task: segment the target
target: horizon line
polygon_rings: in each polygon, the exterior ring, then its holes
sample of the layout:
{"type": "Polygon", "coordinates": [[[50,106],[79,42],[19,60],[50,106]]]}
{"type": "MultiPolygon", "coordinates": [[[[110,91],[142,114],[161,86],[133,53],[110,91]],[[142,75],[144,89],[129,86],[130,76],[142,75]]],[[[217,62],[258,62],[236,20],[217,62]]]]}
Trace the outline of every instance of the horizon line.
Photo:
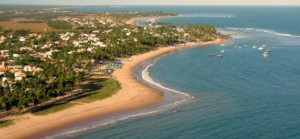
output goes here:
{"type": "Polygon", "coordinates": [[[86,4],[88,5],[80,4],[68,5],[52,4],[17,4],[11,3],[13,4],[1,4],[0,7],[3,6],[245,6],[243,7],[248,6],[263,6],[280,7],[288,6],[295,7],[299,7],[300,5],[300,4],[298,5],[250,5],[252,4],[248,5],[220,5],[222,4],[218,5],[190,5],[180,4],[182,5],[176,4],[170,4],[166,5],[168,4],[154,5],[155,4],[151,5],[131,5],[127,4],[121,5],[113,5],[115,4],[109,5],[102,5],[86,4]]]}

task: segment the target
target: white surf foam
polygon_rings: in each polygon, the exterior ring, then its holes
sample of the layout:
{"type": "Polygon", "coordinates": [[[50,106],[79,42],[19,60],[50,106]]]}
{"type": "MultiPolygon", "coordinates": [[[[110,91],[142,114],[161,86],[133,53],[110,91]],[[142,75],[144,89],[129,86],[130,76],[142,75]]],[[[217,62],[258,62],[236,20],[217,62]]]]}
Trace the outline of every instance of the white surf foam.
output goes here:
{"type": "Polygon", "coordinates": [[[136,118],[140,117],[147,116],[160,113],[168,110],[177,106],[188,102],[187,98],[182,100],[172,103],[160,107],[155,110],[138,113],[133,114],[111,120],[109,120],[88,126],[84,127],[79,127],[68,131],[64,131],[60,133],[57,133],[57,134],[45,137],[42,139],[53,139],[60,138],[73,137],[80,134],[80,133],[84,133],[83,132],[95,129],[105,126],[110,125],[121,122],[136,118]]]}
{"type": "Polygon", "coordinates": [[[183,104],[190,102],[191,101],[193,97],[187,93],[186,93],[176,90],[166,87],[154,81],[149,75],[149,68],[159,59],[155,59],[152,64],[147,65],[146,68],[144,68],[142,72],[142,79],[149,83],[156,86],[168,91],[184,96],[183,98],[177,101],[158,107],[153,110],[152,110],[130,114],[119,118],[114,118],[111,120],[106,120],[102,121],[97,124],[93,124],[88,126],[75,128],[60,132],[50,136],[44,137],[44,139],[50,139],[61,138],[72,137],[78,135],[83,132],[99,128],[105,126],[121,122],[140,117],[147,116],[164,112],[170,109],[183,104]]]}
{"type": "Polygon", "coordinates": [[[288,37],[296,38],[300,38],[300,37],[299,35],[295,35],[291,34],[278,32],[271,30],[264,29],[250,28],[227,28],[225,29],[234,30],[245,31],[249,31],[262,32],[272,34],[279,36],[288,37]]]}
{"type": "Polygon", "coordinates": [[[213,18],[231,18],[235,17],[235,16],[231,14],[217,13],[199,13],[197,14],[185,14],[182,16],[187,17],[198,17],[213,18]]]}
{"type": "Polygon", "coordinates": [[[183,92],[173,89],[166,87],[157,82],[154,81],[149,75],[149,68],[154,64],[157,59],[155,61],[154,59],[154,63],[147,65],[147,66],[142,72],[142,76],[143,80],[144,80],[149,83],[153,85],[168,91],[170,91],[174,93],[180,94],[187,97],[193,97],[190,94],[183,92]]]}
{"type": "Polygon", "coordinates": [[[147,17],[145,18],[141,18],[136,21],[147,22],[158,22],[156,21],[162,17],[147,17]]]}

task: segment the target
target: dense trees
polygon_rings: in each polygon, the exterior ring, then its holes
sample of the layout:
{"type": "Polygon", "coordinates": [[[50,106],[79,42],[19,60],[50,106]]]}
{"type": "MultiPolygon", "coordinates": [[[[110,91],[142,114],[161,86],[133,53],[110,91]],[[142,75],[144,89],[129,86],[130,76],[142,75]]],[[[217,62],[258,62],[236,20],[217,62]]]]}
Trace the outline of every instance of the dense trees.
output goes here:
{"type": "Polygon", "coordinates": [[[22,29],[21,30],[17,30],[14,32],[16,36],[25,36],[29,34],[30,32],[30,30],[26,30],[22,29]]]}
{"type": "MultiPolygon", "coordinates": [[[[29,106],[35,105],[46,100],[50,98],[64,95],[66,92],[71,90],[77,80],[81,80],[85,74],[76,74],[73,68],[68,68],[61,66],[52,66],[54,65],[44,63],[42,67],[46,69],[38,73],[38,75],[32,75],[31,77],[23,78],[23,80],[17,82],[11,85],[11,87],[7,86],[0,86],[0,110],[9,110],[13,108],[22,109],[29,106]]],[[[14,74],[9,72],[5,72],[4,76],[8,78],[14,78],[14,74]]]]}
{"type": "MultiPolygon", "coordinates": [[[[41,68],[42,70],[36,73],[30,72],[26,72],[26,77],[19,81],[14,81],[15,75],[9,71],[5,72],[3,76],[7,78],[10,83],[4,82],[0,88],[0,110],[23,109],[43,102],[49,99],[64,95],[71,91],[75,84],[80,84],[82,79],[85,77],[87,71],[91,70],[96,61],[113,61],[117,58],[122,58],[149,51],[154,49],[159,46],[171,45],[191,41],[205,41],[214,39],[217,35],[215,27],[205,25],[196,25],[192,24],[175,26],[168,23],[146,23],[139,26],[128,25],[123,23],[111,23],[103,24],[93,20],[94,27],[83,27],[73,31],[71,23],[64,21],[49,21],[49,26],[60,29],[67,29],[76,35],[71,36],[69,41],[63,40],[59,37],[65,32],[55,32],[43,33],[38,39],[33,37],[26,39],[31,41],[20,42],[18,36],[27,36],[31,32],[27,30],[9,31],[0,31],[0,35],[8,36],[8,34],[14,34],[13,37],[9,37],[0,45],[0,49],[6,49],[10,50],[10,58],[14,61],[14,65],[29,65],[41,68]],[[87,35],[84,33],[96,35],[98,40],[107,45],[107,47],[93,46],[91,40],[87,40],[87,42],[79,47],[74,45],[72,41],[78,41],[81,35],[87,35]],[[24,46],[38,46],[32,47],[33,51],[19,50],[24,46]],[[37,56],[37,53],[42,54],[50,51],[52,53],[50,57],[37,56]],[[51,47],[41,48],[46,44],[51,43],[51,47]],[[12,54],[20,54],[20,57],[13,57],[12,54]],[[87,51],[88,48],[94,48],[90,51],[87,51]],[[93,33],[96,29],[99,33],[93,33]],[[60,46],[61,41],[64,45],[60,46]],[[77,51],[83,49],[86,51],[77,51]]],[[[127,19],[129,17],[116,13],[111,16],[120,18],[119,20],[127,19]]]]}
{"type": "Polygon", "coordinates": [[[55,28],[56,29],[69,29],[73,26],[68,22],[66,21],[62,21],[58,20],[59,21],[49,21],[47,24],[51,27],[55,28]]]}

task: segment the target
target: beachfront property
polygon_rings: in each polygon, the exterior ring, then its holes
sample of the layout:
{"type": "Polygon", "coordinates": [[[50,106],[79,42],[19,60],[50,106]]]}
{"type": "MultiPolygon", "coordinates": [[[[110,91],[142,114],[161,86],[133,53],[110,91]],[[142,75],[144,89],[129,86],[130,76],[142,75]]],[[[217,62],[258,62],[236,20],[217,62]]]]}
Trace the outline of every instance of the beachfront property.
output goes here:
{"type": "MultiPolygon", "coordinates": [[[[91,17],[82,18],[60,17],[52,21],[68,21],[72,26],[72,28],[89,28],[89,31],[80,30],[76,31],[75,30],[57,33],[31,33],[24,31],[16,32],[23,35],[17,38],[17,45],[21,45],[18,51],[24,53],[13,53],[11,58],[10,50],[1,50],[1,55],[13,62],[16,58],[21,59],[26,53],[45,62],[49,60],[55,61],[54,54],[57,55],[64,53],[71,55],[79,53],[95,53],[99,49],[109,47],[123,46],[130,47],[141,45],[152,45],[169,44],[185,42],[189,39],[198,41],[200,40],[189,37],[192,30],[185,31],[184,27],[175,27],[164,24],[154,23],[152,22],[148,24],[146,23],[141,26],[134,26],[122,23],[123,22],[113,22],[111,18],[103,21],[103,18],[91,17]],[[145,37],[150,37],[153,36],[153,39],[145,39],[145,37]],[[166,30],[163,32],[159,31],[162,29],[166,30]],[[51,38],[53,35],[58,37],[54,38],[51,38]]],[[[5,46],[12,46],[16,45],[15,43],[11,43],[18,34],[7,33],[9,34],[3,34],[1,38],[5,46]],[[5,41],[5,38],[10,38],[9,41],[5,41]]],[[[120,57],[127,56],[125,55],[117,55],[120,57]]]]}
{"type": "MultiPolygon", "coordinates": [[[[21,91],[22,96],[14,95],[1,95],[0,99],[14,99],[14,102],[0,101],[0,108],[4,111],[14,111],[25,110],[38,104],[41,104],[54,98],[77,94],[72,91],[77,89],[83,79],[88,77],[89,72],[95,72],[112,77],[112,72],[116,69],[122,68],[122,59],[127,58],[133,55],[150,51],[158,47],[164,47],[188,44],[195,41],[202,42],[216,39],[221,36],[216,31],[214,27],[206,25],[187,25],[177,26],[169,24],[154,22],[146,22],[138,26],[125,23],[129,17],[142,16],[137,12],[117,12],[115,13],[102,13],[101,16],[95,15],[90,15],[81,17],[65,16],[61,16],[51,19],[48,23],[58,31],[31,32],[30,30],[8,30],[4,29],[0,30],[0,60],[2,64],[0,67],[0,90],[5,94],[19,94],[21,91]]],[[[153,13],[153,15],[161,14],[166,15],[165,13],[153,13]]],[[[150,13],[142,14],[143,15],[152,15],[150,13]]]]}

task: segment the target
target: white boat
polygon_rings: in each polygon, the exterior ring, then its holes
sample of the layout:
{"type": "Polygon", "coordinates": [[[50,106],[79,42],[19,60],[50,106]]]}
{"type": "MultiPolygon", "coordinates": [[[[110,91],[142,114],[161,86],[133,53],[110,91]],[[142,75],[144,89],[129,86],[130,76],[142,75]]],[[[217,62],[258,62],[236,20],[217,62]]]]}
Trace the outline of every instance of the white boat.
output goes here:
{"type": "Polygon", "coordinates": [[[219,53],[218,57],[221,58],[224,56],[220,54],[219,53]]]}
{"type": "Polygon", "coordinates": [[[263,55],[264,57],[268,57],[270,55],[265,53],[263,55]]]}
{"type": "Polygon", "coordinates": [[[264,57],[268,57],[269,55],[269,51],[268,50],[264,52],[263,55],[264,57]]]}
{"type": "Polygon", "coordinates": [[[224,48],[222,51],[221,49],[221,53],[224,53],[225,52],[224,48]]]}
{"type": "Polygon", "coordinates": [[[256,47],[257,46],[253,46],[254,50],[256,47]]]}
{"type": "Polygon", "coordinates": [[[263,50],[264,48],[263,47],[259,47],[258,50],[263,50]]]}
{"type": "Polygon", "coordinates": [[[221,44],[221,46],[225,46],[225,44],[221,44]]]}

